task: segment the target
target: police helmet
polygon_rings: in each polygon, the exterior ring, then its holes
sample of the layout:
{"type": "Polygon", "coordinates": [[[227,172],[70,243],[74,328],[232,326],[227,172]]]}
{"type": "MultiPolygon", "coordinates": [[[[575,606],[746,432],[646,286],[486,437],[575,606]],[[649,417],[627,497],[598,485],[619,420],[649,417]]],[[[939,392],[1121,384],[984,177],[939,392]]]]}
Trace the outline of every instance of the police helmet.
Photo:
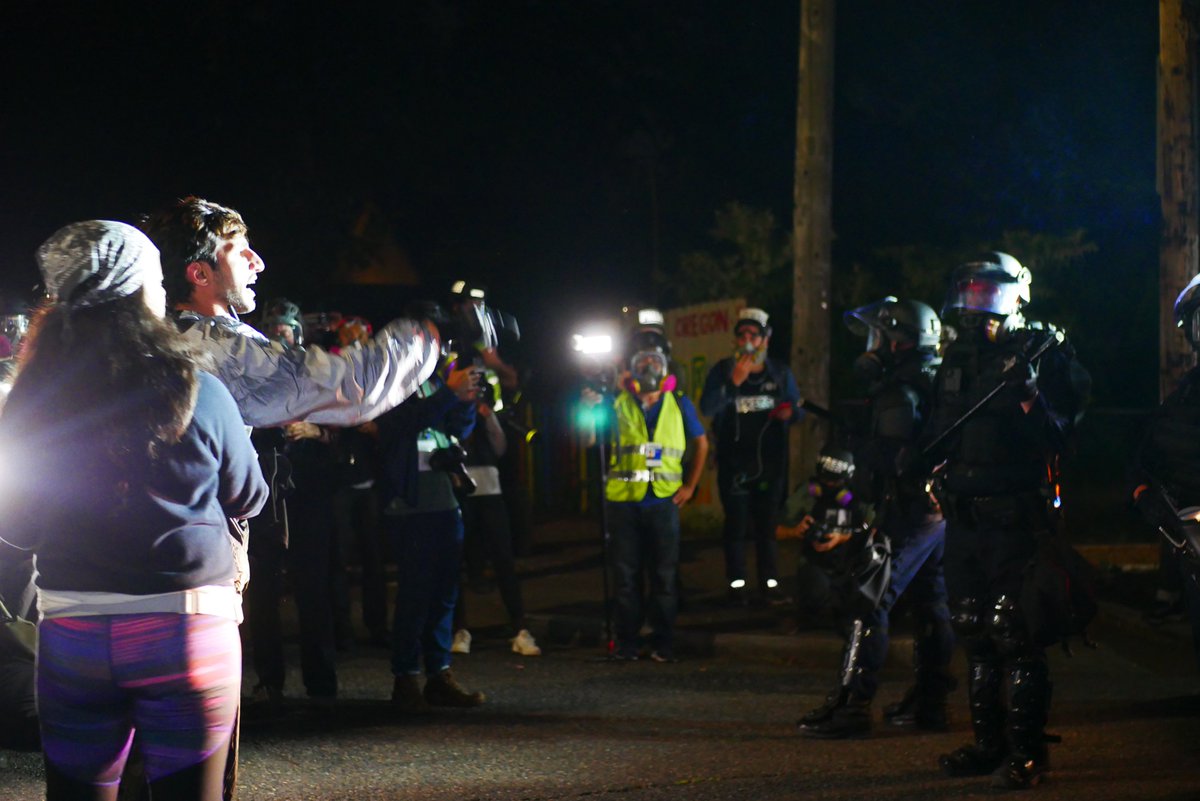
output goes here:
{"type": "Polygon", "coordinates": [[[936,350],[940,340],[942,327],[939,317],[932,308],[922,302],[910,300],[900,300],[892,295],[844,313],[844,322],[851,332],[867,338],[866,351],[877,350],[884,340],[910,344],[921,350],[936,350]]]}
{"type": "Polygon", "coordinates": [[[1174,319],[1176,327],[1181,329],[1188,341],[1194,349],[1200,350],[1200,275],[1196,275],[1179,294],[1174,304],[1174,319]]]}
{"type": "Polygon", "coordinates": [[[981,313],[1007,318],[1018,314],[1023,304],[1028,303],[1030,299],[1031,273],[1017,259],[1008,254],[996,251],[960,265],[953,272],[950,286],[942,312],[943,317],[953,314],[981,313]]]}

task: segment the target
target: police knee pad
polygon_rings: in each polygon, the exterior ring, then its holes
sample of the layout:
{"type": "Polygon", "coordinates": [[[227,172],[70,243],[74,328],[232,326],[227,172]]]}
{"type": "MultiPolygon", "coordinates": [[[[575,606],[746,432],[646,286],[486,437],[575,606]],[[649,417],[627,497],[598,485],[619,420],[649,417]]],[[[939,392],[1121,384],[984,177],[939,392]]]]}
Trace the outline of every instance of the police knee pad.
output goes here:
{"type": "Polygon", "coordinates": [[[983,602],[979,599],[974,597],[965,597],[954,600],[950,608],[950,622],[957,636],[964,641],[980,638],[986,634],[983,602]]]}
{"type": "Polygon", "coordinates": [[[998,651],[1003,657],[1013,657],[1026,653],[1030,646],[1030,640],[1024,618],[1015,597],[1001,594],[995,601],[987,619],[987,633],[995,644],[998,651]]]}

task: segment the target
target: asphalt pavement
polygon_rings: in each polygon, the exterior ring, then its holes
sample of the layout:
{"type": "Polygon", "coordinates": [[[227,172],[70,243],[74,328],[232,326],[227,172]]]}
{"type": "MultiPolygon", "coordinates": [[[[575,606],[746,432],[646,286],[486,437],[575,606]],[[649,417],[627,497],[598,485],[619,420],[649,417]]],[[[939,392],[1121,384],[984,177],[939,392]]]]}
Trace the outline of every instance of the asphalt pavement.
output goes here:
{"type": "MultiPolygon", "coordinates": [[[[361,641],[339,661],[341,700],[336,710],[314,707],[302,698],[294,639],[294,604],[284,604],[291,669],[284,708],[272,711],[246,703],[240,793],[246,801],[294,799],[617,799],[625,801],[660,799],[944,799],[992,797],[985,779],[943,779],[935,768],[936,755],[969,739],[962,687],[952,696],[953,730],[943,734],[902,734],[878,724],[871,739],[833,742],[803,740],[794,733],[794,719],[819,702],[834,680],[841,644],[824,619],[802,619],[791,604],[730,606],[725,598],[722,549],[715,539],[685,534],[681,564],[678,664],[607,662],[600,538],[595,522],[564,519],[539,525],[519,566],[530,625],[546,652],[539,658],[520,658],[508,649],[509,627],[496,591],[484,585],[465,594],[473,653],[456,657],[455,672],[466,685],[487,691],[489,702],[479,710],[446,710],[427,720],[398,719],[386,703],[391,684],[386,652],[361,641]]],[[[1056,687],[1051,729],[1065,740],[1053,749],[1054,774],[1035,794],[1046,799],[1200,799],[1200,686],[1187,627],[1177,620],[1151,626],[1141,612],[1149,584],[1144,564],[1114,565],[1112,552],[1093,552],[1102,569],[1102,606],[1093,633],[1100,646],[1070,658],[1056,649],[1050,654],[1056,687]]],[[[0,801],[42,797],[39,756],[0,751],[0,801]]],[[[897,699],[908,682],[911,647],[907,618],[900,612],[877,707],[897,699]]],[[[795,565],[794,545],[783,542],[781,561],[787,576],[795,565]]],[[[254,678],[247,658],[247,687],[254,678]]]]}

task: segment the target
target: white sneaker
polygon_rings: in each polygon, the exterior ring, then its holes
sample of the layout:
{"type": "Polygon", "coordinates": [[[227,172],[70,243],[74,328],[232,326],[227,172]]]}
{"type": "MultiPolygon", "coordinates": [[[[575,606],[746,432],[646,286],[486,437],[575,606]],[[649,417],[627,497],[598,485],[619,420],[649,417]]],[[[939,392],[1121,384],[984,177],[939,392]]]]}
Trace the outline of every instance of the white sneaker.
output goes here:
{"type": "Polygon", "coordinates": [[[469,654],[470,652],[472,638],[470,632],[465,629],[460,629],[455,632],[451,648],[451,653],[460,654],[469,654]]]}
{"type": "Polygon", "coordinates": [[[526,629],[521,629],[515,637],[510,640],[513,652],[525,656],[540,656],[542,652],[531,633],[526,629]]]}

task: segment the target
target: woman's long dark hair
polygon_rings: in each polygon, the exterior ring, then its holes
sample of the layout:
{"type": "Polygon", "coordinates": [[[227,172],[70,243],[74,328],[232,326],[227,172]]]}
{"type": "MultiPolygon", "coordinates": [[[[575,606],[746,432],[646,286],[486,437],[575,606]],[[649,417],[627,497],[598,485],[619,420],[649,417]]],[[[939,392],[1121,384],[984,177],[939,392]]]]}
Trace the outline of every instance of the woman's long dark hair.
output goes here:
{"type": "Polygon", "coordinates": [[[93,308],[69,310],[58,304],[47,304],[36,313],[20,355],[17,377],[4,410],[5,419],[16,414],[18,429],[46,443],[70,443],[74,435],[103,443],[104,458],[118,474],[111,477],[118,482],[128,479],[155,460],[165,447],[177,443],[193,418],[202,360],[170,321],[156,317],[145,304],[140,292],[93,308]]]}

